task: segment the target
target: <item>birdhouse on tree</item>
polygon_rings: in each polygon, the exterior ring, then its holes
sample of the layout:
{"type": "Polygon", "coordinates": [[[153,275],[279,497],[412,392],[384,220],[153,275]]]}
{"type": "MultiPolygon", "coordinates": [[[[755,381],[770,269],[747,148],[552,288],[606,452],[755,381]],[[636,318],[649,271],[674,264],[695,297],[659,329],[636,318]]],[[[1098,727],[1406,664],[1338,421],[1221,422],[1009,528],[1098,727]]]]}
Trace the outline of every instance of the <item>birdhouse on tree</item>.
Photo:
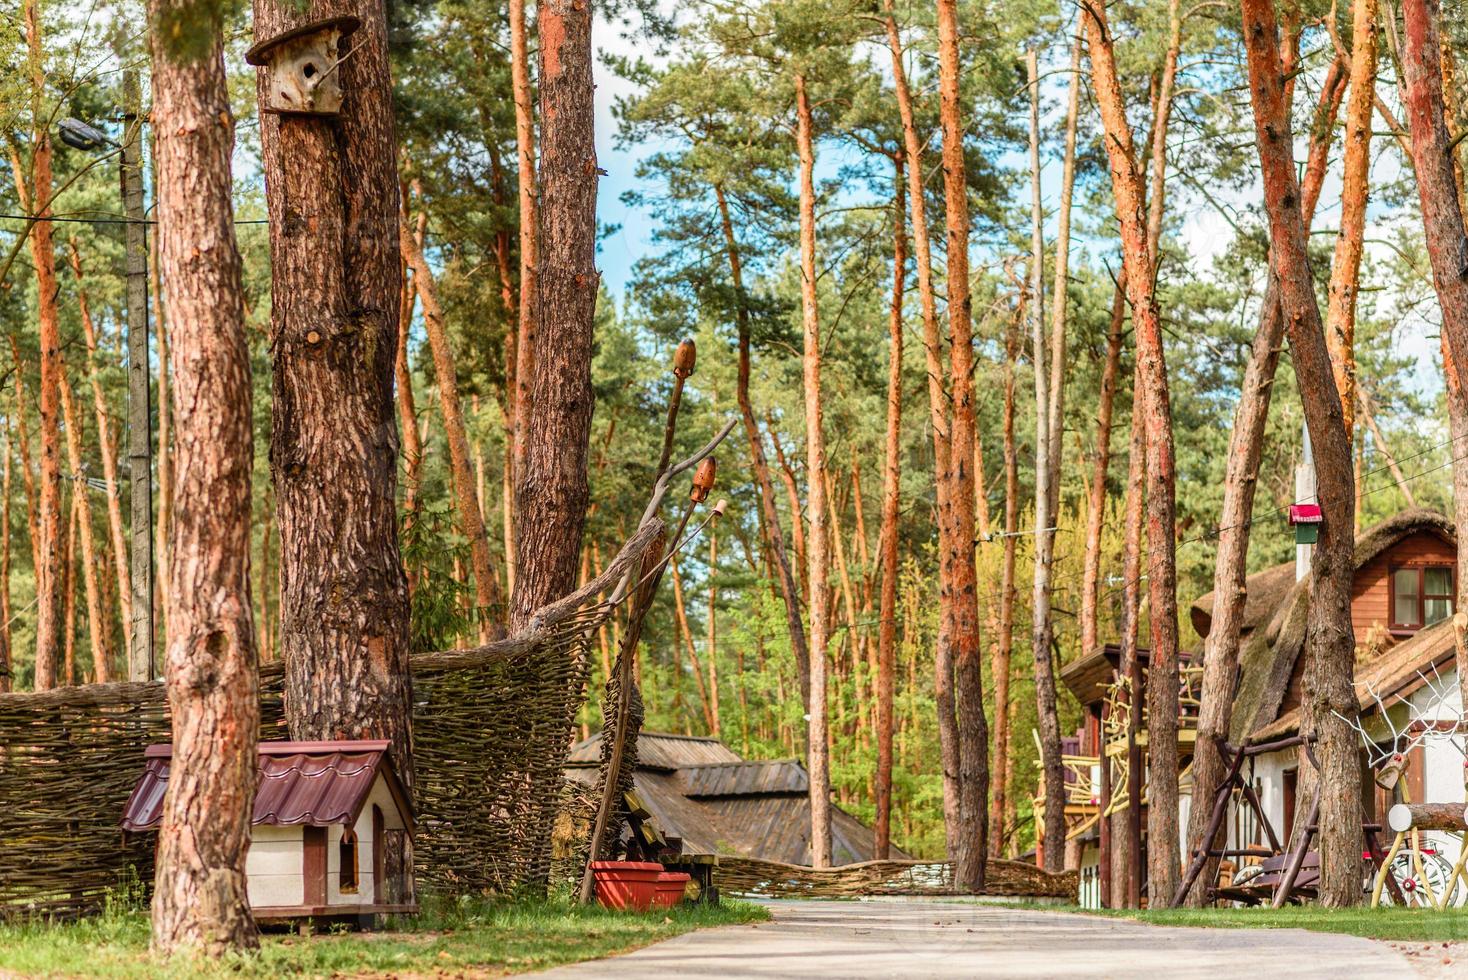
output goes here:
{"type": "Polygon", "coordinates": [[[1321,505],[1314,503],[1296,503],[1289,507],[1289,523],[1295,527],[1295,541],[1297,545],[1318,543],[1319,527],[1323,522],[1321,505]]]}
{"type": "MultiPolygon", "coordinates": [[[[317,919],[361,920],[379,914],[417,912],[405,863],[394,856],[405,851],[414,825],[406,791],[391,766],[386,739],[330,742],[262,742],[258,747],[258,788],[253,805],[251,841],[246,863],[247,896],[256,920],[317,919]]],[[[130,833],[159,828],[173,746],[160,743],[146,748],[144,770],[127,802],[121,826],[130,833]]]]}
{"type": "Polygon", "coordinates": [[[309,22],[257,43],[246,52],[245,59],[250,64],[265,69],[266,78],[264,110],[275,113],[335,116],[340,110],[343,96],[339,67],[351,52],[341,52],[341,41],[360,27],[360,20],[351,14],[309,22]]]}

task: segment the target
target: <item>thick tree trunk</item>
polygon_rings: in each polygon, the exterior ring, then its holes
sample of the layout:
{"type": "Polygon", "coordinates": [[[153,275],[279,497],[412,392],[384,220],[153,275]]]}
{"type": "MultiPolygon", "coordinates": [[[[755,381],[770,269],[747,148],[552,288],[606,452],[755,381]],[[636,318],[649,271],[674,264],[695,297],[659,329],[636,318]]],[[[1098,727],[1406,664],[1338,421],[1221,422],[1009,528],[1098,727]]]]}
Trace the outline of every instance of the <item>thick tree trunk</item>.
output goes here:
{"type": "Polygon", "coordinates": [[[895,155],[896,185],[893,206],[893,279],[889,314],[889,362],[883,486],[879,540],[880,586],[876,710],[877,764],[875,778],[874,860],[886,860],[890,855],[890,844],[894,719],[894,705],[901,462],[903,323],[902,311],[906,271],[907,247],[903,157],[895,155]]]}
{"type": "Polygon", "coordinates": [[[1174,509],[1175,477],[1170,404],[1160,318],[1152,280],[1153,256],[1148,237],[1142,180],[1133,151],[1133,141],[1118,80],[1103,0],[1093,0],[1085,8],[1096,97],[1104,126],[1117,216],[1120,224],[1127,288],[1137,340],[1137,391],[1141,392],[1146,441],[1148,570],[1151,637],[1147,686],[1149,799],[1148,816],[1149,897],[1157,905],[1170,900],[1179,872],[1177,793],[1178,634],[1177,629],[1174,509]]]}
{"type": "Polygon", "coordinates": [[[152,922],[154,946],[164,952],[195,950],[213,956],[258,945],[246,893],[245,865],[256,776],[259,711],[248,569],[252,456],[251,390],[240,262],[234,239],[230,165],[233,131],[222,51],[223,12],[191,0],[152,0],[153,88],[158,160],[160,251],[174,336],[172,356],[176,404],[179,503],[172,527],[173,614],[166,652],[166,684],[173,725],[173,753],[159,836],[152,922]],[[173,51],[168,23],[191,23],[202,51],[173,51]]]}
{"type": "MultiPolygon", "coordinates": [[[[1031,639],[1044,791],[1047,802],[1044,812],[1044,868],[1054,873],[1064,869],[1066,852],[1059,844],[1065,840],[1064,775],[1061,757],[1061,736],[1052,651],[1051,586],[1054,541],[1051,480],[1058,475],[1049,454],[1058,447],[1049,435],[1050,403],[1044,336],[1044,274],[1043,213],[1039,148],[1039,82],[1038,55],[1032,48],[1026,55],[1029,95],[1029,154],[1031,193],[1031,252],[1029,262],[1028,304],[1035,401],[1035,458],[1034,561],[1031,639]]],[[[1068,223],[1068,209],[1063,219],[1068,223]]]]}
{"type": "Polygon", "coordinates": [[[830,606],[826,488],[826,470],[821,383],[820,325],[816,286],[814,155],[811,108],[804,75],[795,75],[797,107],[797,147],[799,156],[800,238],[803,349],[802,364],[806,421],[807,473],[806,509],[809,525],[810,698],[808,744],[812,866],[828,867],[831,859],[831,826],[827,707],[827,660],[830,606]]]}
{"type": "MultiPolygon", "coordinates": [[[[800,592],[787,554],[767,458],[749,391],[751,368],[751,344],[749,315],[742,275],[742,261],[725,194],[721,185],[714,185],[735,296],[735,312],[738,335],[738,360],[736,384],[736,396],[750,450],[759,497],[766,542],[777,576],[777,584],[786,615],[786,620],[804,705],[809,705],[809,654],[799,598],[800,592]]],[[[791,520],[798,526],[801,516],[796,511],[791,520]]]]}
{"type": "Polygon", "coordinates": [[[531,411],[521,414],[525,451],[517,475],[517,551],[516,590],[511,600],[511,632],[523,625],[537,608],[574,590],[589,491],[587,464],[593,397],[590,374],[593,324],[599,277],[595,267],[597,168],[595,147],[590,6],[573,0],[550,0],[539,5],[540,47],[539,53],[542,136],[539,180],[538,241],[540,263],[535,279],[535,337],[521,336],[520,382],[529,377],[531,411]],[[527,366],[526,350],[534,351],[527,366]]]}
{"type": "Polygon", "coordinates": [[[1343,419],[1348,440],[1353,437],[1356,406],[1356,372],[1354,352],[1354,330],[1369,189],[1370,148],[1377,55],[1377,0],[1354,0],[1351,61],[1342,178],[1340,228],[1337,236],[1329,289],[1326,322],[1326,337],[1342,407],[1343,419]]]}
{"type": "MultiPolygon", "coordinates": [[[[1271,269],[1261,309],[1261,316],[1245,371],[1231,435],[1219,523],[1212,620],[1204,648],[1204,668],[1193,766],[1194,800],[1212,800],[1226,772],[1221,748],[1230,730],[1242,623],[1246,600],[1247,555],[1258,476],[1274,382],[1285,326],[1279,303],[1279,282],[1271,269]]],[[[1309,228],[1326,172],[1326,160],[1346,75],[1338,60],[1327,73],[1316,110],[1302,194],[1304,224],[1309,228]]],[[[1191,851],[1202,847],[1210,814],[1207,805],[1191,809],[1188,833],[1191,851]]],[[[1185,898],[1190,905],[1201,906],[1206,900],[1205,889],[1196,887],[1185,898]]],[[[1215,881],[1217,861],[1210,860],[1198,880],[1215,881]]]]}
{"type": "Polygon", "coordinates": [[[80,419],[64,366],[58,384],[66,430],[66,442],[74,496],[82,558],[82,574],[87,610],[89,642],[95,683],[106,683],[111,680],[109,637],[111,632],[97,578],[99,563],[93,536],[92,514],[84,468],[80,419]]]}
{"type": "MultiPolygon", "coordinates": [[[[271,456],[281,539],[280,643],[286,663],[286,716],[293,739],[387,738],[393,742],[392,761],[405,782],[412,784],[407,588],[398,547],[395,491],[398,444],[393,401],[393,366],[397,345],[402,268],[399,247],[399,200],[384,8],[377,0],[318,0],[306,12],[275,0],[256,0],[255,35],[260,41],[321,16],[349,13],[362,20],[340,69],[345,100],[337,120],[261,112],[260,127],[271,220],[273,396],[271,456]]],[[[261,104],[265,102],[263,71],[259,81],[261,104]]]]}
{"type": "Polygon", "coordinates": [[[1361,901],[1360,770],[1354,731],[1345,719],[1354,714],[1354,643],[1350,615],[1354,541],[1351,454],[1308,263],[1305,228],[1299,206],[1300,195],[1291,154],[1292,137],[1277,39],[1278,27],[1272,0],[1241,0],[1251,96],[1271,235],[1271,262],[1280,283],[1281,304],[1318,474],[1323,523],[1311,564],[1311,597],[1304,654],[1306,703],[1319,741],[1322,785],[1320,821],[1321,903],[1330,906],[1355,905],[1361,901]]]}
{"type": "Polygon", "coordinates": [[[440,395],[440,405],[449,452],[451,474],[460,530],[470,543],[471,563],[475,582],[476,614],[480,643],[488,642],[500,620],[503,604],[494,570],[479,497],[470,467],[470,452],[458,384],[455,360],[432,272],[423,253],[420,240],[412,233],[405,203],[400,229],[400,245],[405,262],[412,270],[415,290],[422,304],[426,330],[434,363],[434,371],[440,395]]]}
{"type": "Polygon", "coordinates": [[[518,201],[519,291],[513,401],[514,428],[512,434],[514,475],[517,480],[527,452],[527,422],[531,412],[537,343],[539,308],[538,288],[540,227],[537,208],[535,130],[533,96],[530,81],[525,0],[509,0],[508,13],[511,43],[511,88],[515,110],[518,201]]]}
{"type": "Polygon", "coordinates": [[[121,513],[121,498],[116,449],[101,381],[97,373],[98,343],[86,292],[82,286],[83,270],[75,238],[69,241],[71,266],[77,282],[80,316],[87,348],[88,360],[87,375],[93,397],[93,408],[107,496],[108,523],[122,622],[131,624],[132,608],[126,532],[121,513]]]}
{"type": "Polygon", "coordinates": [[[23,9],[31,90],[32,148],[29,205],[25,187],[17,185],[22,204],[42,217],[31,230],[29,242],[36,279],[40,372],[39,389],[40,449],[38,565],[35,570],[37,599],[36,626],[35,690],[46,690],[56,685],[61,639],[59,580],[62,542],[60,462],[59,378],[62,370],[52,223],[48,220],[52,190],[52,148],[45,94],[46,77],[37,0],[27,0],[23,9]]]}
{"type": "MultiPolygon", "coordinates": [[[[943,516],[950,510],[950,434],[948,398],[944,385],[943,347],[932,275],[931,252],[923,175],[923,141],[919,136],[891,0],[884,0],[884,18],[893,64],[894,85],[903,131],[904,150],[908,165],[908,188],[915,261],[922,319],[930,424],[934,448],[934,468],[940,550],[944,551],[950,530],[943,516]]],[[[959,746],[952,688],[953,592],[949,578],[951,562],[939,560],[939,623],[935,646],[935,691],[943,782],[943,808],[948,855],[954,855],[959,828],[959,746]]]]}
{"type": "Polygon", "coordinates": [[[979,617],[975,560],[974,475],[969,467],[976,433],[973,381],[972,313],[969,280],[969,219],[960,99],[957,0],[938,0],[939,78],[947,237],[947,286],[950,323],[950,392],[952,403],[947,508],[941,517],[948,528],[947,542],[940,542],[941,561],[951,569],[946,583],[952,597],[951,647],[954,675],[958,762],[959,827],[953,856],[955,885],[961,890],[976,891],[983,887],[987,861],[988,734],[983,699],[979,617]]]}

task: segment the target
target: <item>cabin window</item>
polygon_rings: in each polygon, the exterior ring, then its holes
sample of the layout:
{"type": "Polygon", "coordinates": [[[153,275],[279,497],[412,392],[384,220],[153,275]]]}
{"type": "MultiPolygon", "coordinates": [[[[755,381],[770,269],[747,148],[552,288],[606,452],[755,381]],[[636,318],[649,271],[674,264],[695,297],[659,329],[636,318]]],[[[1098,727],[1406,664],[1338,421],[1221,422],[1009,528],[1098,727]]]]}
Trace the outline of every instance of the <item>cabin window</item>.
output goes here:
{"type": "Polygon", "coordinates": [[[353,828],[344,828],[339,844],[339,891],[343,894],[353,894],[357,892],[359,879],[358,866],[358,838],[353,828]]]}
{"type": "Polygon", "coordinates": [[[1454,613],[1454,568],[1445,565],[1396,568],[1392,573],[1392,628],[1396,630],[1415,630],[1443,621],[1454,613]]]}

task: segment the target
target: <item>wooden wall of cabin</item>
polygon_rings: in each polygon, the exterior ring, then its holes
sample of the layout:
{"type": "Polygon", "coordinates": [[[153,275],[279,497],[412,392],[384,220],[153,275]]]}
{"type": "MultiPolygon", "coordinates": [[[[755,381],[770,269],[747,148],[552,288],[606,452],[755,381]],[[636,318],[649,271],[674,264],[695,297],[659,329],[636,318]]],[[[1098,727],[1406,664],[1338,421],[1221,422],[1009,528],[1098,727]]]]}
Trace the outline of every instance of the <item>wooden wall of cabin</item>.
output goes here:
{"type": "Polygon", "coordinates": [[[1391,629],[1392,605],[1391,570],[1407,567],[1442,566],[1454,567],[1456,560],[1456,546],[1431,533],[1417,532],[1405,538],[1358,569],[1353,581],[1352,606],[1352,621],[1359,653],[1380,652],[1411,633],[1394,633],[1391,629]]]}
{"type": "MultiPolygon", "coordinates": [[[[1352,601],[1352,623],[1356,641],[1358,665],[1373,658],[1413,633],[1391,630],[1391,575],[1394,569],[1443,565],[1454,567],[1456,560],[1455,546],[1432,533],[1417,532],[1401,540],[1359,568],[1353,580],[1352,601]]],[[[1297,659],[1279,714],[1283,714],[1302,705],[1304,654],[1297,659]]]]}

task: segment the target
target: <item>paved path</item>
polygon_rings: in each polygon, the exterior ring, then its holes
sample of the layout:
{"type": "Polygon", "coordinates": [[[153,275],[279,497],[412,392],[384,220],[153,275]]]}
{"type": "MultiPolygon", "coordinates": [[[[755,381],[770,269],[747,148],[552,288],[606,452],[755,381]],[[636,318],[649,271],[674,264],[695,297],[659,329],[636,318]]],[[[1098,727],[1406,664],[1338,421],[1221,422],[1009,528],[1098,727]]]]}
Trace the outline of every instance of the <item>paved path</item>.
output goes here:
{"type": "Polygon", "coordinates": [[[1206,929],[1162,927],[1094,916],[963,903],[794,901],[769,903],[775,918],[766,924],[696,931],[617,958],[581,964],[540,975],[547,978],[716,977],[720,980],[781,977],[854,977],[1103,978],[1165,977],[1169,980],[1261,980],[1266,977],[1343,979],[1419,977],[1404,955],[1383,944],[1359,938],[1297,930],[1206,929]]]}

